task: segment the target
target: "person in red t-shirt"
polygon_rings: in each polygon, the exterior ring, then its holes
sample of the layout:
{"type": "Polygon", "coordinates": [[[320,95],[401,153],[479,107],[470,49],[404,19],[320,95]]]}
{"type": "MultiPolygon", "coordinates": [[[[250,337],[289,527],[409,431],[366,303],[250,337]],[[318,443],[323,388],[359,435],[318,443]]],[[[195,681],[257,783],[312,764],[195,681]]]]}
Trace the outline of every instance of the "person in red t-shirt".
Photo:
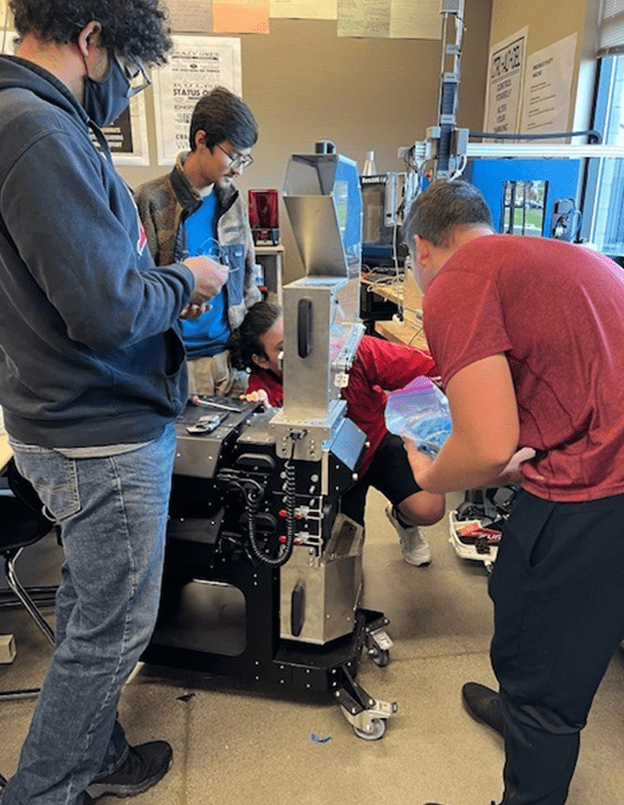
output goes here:
{"type": "Polygon", "coordinates": [[[452,432],[431,465],[414,473],[421,488],[437,493],[516,482],[523,486],[504,530],[489,588],[496,618],[490,658],[499,683],[499,692],[471,682],[463,687],[464,702],[472,715],[504,735],[506,755],[503,805],[560,805],[565,802],[579,751],[580,737],[594,694],[624,633],[624,271],[611,260],[582,246],[550,239],[493,234],[491,214],[481,193],[465,181],[435,181],[413,202],[403,225],[404,240],[411,248],[417,282],[425,293],[423,311],[426,336],[447,393],[453,424],[452,432]]]}
{"type": "MultiPolygon", "coordinates": [[[[398,534],[404,559],[412,565],[427,565],[431,560],[430,550],[419,527],[437,523],[444,516],[445,496],[424,492],[415,486],[413,472],[402,439],[388,432],[385,425],[386,392],[402,388],[419,375],[438,376],[435,364],[429,355],[417,349],[363,336],[349,374],[349,383],[341,392],[347,404],[347,415],[366,435],[369,445],[363,457],[360,472],[361,480],[342,497],[341,510],[358,522],[363,523],[365,499],[369,486],[375,486],[390,502],[386,514],[398,534]]],[[[240,328],[232,334],[228,346],[234,366],[251,369],[246,399],[259,402],[270,407],[283,407],[282,373],[279,358],[283,345],[283,316],[280,308],[268,302],[260,302],[250,308],[240,328]]],[[[410,461],[423,470],[432,460],[417,451],[410,461]]]]}

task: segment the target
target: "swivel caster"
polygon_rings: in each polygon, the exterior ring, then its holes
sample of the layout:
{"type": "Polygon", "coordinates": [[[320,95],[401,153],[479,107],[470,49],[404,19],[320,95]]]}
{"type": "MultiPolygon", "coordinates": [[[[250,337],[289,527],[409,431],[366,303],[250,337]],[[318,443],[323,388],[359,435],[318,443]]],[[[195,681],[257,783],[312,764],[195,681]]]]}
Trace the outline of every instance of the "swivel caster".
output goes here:
{"type": "Polygon", "coordinates": [[[353,726],[354,732],[357,737],[365,740],[372,741],[381,739],[385,733],[386,729],[386,721],[381,718],[373,718],[366,727],[361,727],[353,726]]]}
{"type": "Polygon", "coordinates": [[[372,660],[376,665],[380,667],[385,667],[388,663],[390,658],[389,649],[381,649],[376,646],[374,646],[369,649],[368,653],[372,660]]]}
{"type": "Polygon", "coordinates": [[[388,663],[390,658],[389,649],[393,646],[393,642],[387,633],[384,628],[389,622],[385,618],[368,627],[366,634],[366,644],[368,647],[368,653],[375,664],[381,667],[385,667],[388,663]]]}

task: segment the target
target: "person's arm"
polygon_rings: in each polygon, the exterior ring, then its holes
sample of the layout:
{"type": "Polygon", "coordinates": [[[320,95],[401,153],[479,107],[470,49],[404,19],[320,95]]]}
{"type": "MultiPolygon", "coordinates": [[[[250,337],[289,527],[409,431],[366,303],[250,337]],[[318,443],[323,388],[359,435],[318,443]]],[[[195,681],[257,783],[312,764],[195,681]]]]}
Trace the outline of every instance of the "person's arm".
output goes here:
{"type": "Polygon", "coordinates": [[[438,374],[435,363],[429,354],[410,346],[393,343],[371,336],[363,336],[358,348],[356,360],[353,364],[356,370],[359,363],[366,382],[370,387],[377,386],[386,391],[400,390],[417,377],[423,375],[429,376],[438,374]]]}
{"type": "MultiPolygon", "coordinates": [[[[453,425],[452,431],[435,460],[426,470],[415,473],[418,484],[427,492],[442,493],[482,487],[494,487],[517,479],[515,474],[506,474],[518,446],[519,433],[518,410],[509,366],[505,354],[499,354],[475,362],[458,371],[449,381],[446,390],[449,401],[453,425]]],[[[408,456],[415,447],[408,445],[408,456]]]]}
{"type": "Polygon", "coordinates": [[[255,391],[248,391],[240,395],[240,399],[242,399],[248,402],[253,402],[262,404],[265,409],[271,408],[269,401],[268,395],[266,389],[260,389],[255,391]]]}
{"type": "Polygon", "coordinates": [[[264,369],[260,369],[252,368],[249,378],[245,395],[259,395],[256,397],[245,396],[248,401],[259,401],[269,407],[276,408],[281,408],[283,405],[283,386],[280,380],[276,376],[264,369]],[[266,403],[263,401],[266,397],[266,403]]]}
{"type": "Polygon", "coordinates": [[[186,266],[175,264],[157,270],[141,241],[136,209],[127,188],[86,138],[73,137],[52,130],[27,139],[28,146],[12,166],[4,182],[0,202],[0,213],[18,252],[34,281],[33,292],[51,305],[41,315],[57,316],[71,339],[96,352],[107,352],[124,348],[167,330],[176,320],[194,290],[194,276],[186,266]]]}

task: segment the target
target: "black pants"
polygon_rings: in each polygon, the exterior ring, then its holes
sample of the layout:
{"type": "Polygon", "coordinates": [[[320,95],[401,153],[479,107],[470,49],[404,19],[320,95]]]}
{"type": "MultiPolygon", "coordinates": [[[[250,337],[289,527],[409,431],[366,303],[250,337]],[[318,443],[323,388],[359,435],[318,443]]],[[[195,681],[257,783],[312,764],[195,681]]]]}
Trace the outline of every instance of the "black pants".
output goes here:
{"type": "Polygon", "coordinates": [[[522,491],[506,526],[491,579],[489,592],[494,603],[495,630],[491,648],[492,665],[498,679],[506,725],[505,738],[504,805],[561,805],[565,802],[578,755],[581,733],[596,691],[624,631],[624,494],[584,503],[551,503],[522,491]]]}
{"type": "Polygon", "coordinates": [[[343,495],[341,505],[341,511],[359,523],[364,524],[364,516],[366,496],[371,486],[378,489],[395,507],[408,497],[420,490],[415,481],[402,438],[394,434],[386,433],[381,443],[375,452],[371,463],[364,477],[343,495]]]}

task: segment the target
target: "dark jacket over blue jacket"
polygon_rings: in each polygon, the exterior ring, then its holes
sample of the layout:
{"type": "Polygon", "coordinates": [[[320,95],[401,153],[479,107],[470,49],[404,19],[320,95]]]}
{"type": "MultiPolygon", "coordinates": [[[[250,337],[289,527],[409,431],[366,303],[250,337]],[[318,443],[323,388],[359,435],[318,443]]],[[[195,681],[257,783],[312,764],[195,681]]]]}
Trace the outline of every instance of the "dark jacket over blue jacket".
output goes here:
{"type": "Polygon", "coordinates": [[[131,193],[112,165],[92,144],[86,113],[66,86],[45,70],[16,57],[0,56],[0,398],[8,433],[22,442],[49,447],[92,446],[146,441],[156,437],[183,408],[186,392],[184,352],[177,318],[192,294],[194,280],[191,271],[181,263],[155,268],[131,193]]]}

